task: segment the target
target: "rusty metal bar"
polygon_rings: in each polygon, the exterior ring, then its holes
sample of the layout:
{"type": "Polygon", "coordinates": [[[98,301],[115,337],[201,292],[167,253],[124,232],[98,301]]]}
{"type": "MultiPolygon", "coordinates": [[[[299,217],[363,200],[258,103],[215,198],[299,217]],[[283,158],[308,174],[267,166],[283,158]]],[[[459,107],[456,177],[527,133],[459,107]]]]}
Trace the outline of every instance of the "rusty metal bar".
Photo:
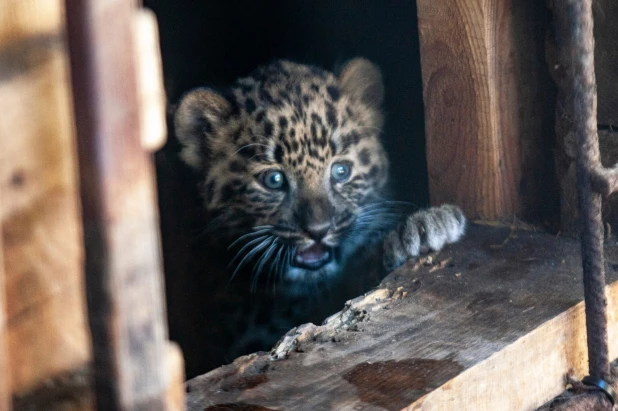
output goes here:
{"type": "Polygon", "coordinates": [[[607,338],[607,328],[604,261],[603,250],[603,228],[601,216],[601,194],[594,190],[591,176],[594,169],[599,169],[600,161],[596,116],[597,104],[594,64],[594,44],[591,0],[569,0],[569,16],[572,20],[571,25],[571,56],[574,86],[574,125],[577,138],[577,172],[579,203],[579,212],[581,224],[581,239],[588,348],[589,358],[589,372],[591,376],[604,379],[609,378],[609,368],[607,338]]]}
{"type": "MultiPolygon", "coordinates": [[[[618,168],[606,169],[601,166],[597,128],[597,101],[594,59],[594,44],[592,4],[591,0],[568,0],[567,4],[571,36],[571,52],[574,112],[574,126],[577,139],[577,172],[581,234],[582,259],[584,275],[584,287],[589,366],[589,377],[584,378],[583,383],[603,391],[610,402],[596,405],[594,409],[614,409],[613,405],[616,401],[616,394],[609,384],[613,382],[608,357],[607,325],[604,260],[603,249],[602,195],[608,195],[618,189],[618,168]]],[[[589,397],[579,401],[589,401],[593,397],[589,397]]]]}
{"type": "Polygon", "coordinates": [[[137,4],[136,0],[65,0],[79,163],[81,200],[86,253],[86,279],[90,328],[93,342],[96,405],[99,410],[165,410],[167,340],[159,246],[158,222],[152,165],[149,157],[140,144],[140,116],[134,47],[133,20],[137,4]]]}

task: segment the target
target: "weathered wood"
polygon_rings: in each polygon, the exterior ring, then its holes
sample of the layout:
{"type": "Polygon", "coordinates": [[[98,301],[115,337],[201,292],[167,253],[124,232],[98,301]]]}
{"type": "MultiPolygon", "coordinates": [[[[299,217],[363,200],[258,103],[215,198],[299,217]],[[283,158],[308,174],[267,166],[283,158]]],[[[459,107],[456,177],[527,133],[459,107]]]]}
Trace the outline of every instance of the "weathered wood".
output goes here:
{"type": "Polygon", "coordinates": [[[184,370],[184,361],[181,349],[176,343],[168,343],[166,358],[167,363],[166,366],[167,368],[168,384],[166,396],[166,410],[171,411],[184,411],[185,395],[184,383],[185,379],[184,370]]]}
{"type": "Polygon", "coordinates": [[[550,82],[544,62],[545,12],[543,4],[532,0],[523,1],[501,0],[494,2],[479,2],[475,0],[451,0],[445,1],[419,0],[417,4],[423,85],[430,197],[433,204],[451,202],[460,205],[468,217],[492,220],[509,220],[514,216],[540,220],[550,217],[559,199],[552,176],[551,127],[553,120],[549,90],[550,82]]]}
{"type": "MultiPolygon", "coordinates": [[[[8,333],[6,317],[5,279],[2,240],[2,235],[0,235],[0,375],[4,376],[0,380],[0,411],[11,411],[10,373],[7,338],[8,333]]],[[[2,207],[2,194],[0,190],[0,210],[2,207]]],[[[0,233],[2,233],[1,219],[0,221],[0,233]]]]}
{"type": "Polygon", "coordinates": [[[158,224],[152,165],[141,145],[140,116],[134,44],[134,15],[137,2],[130,0],[66,0],[67,23],[78,147],[83,226],[85,234],[89,321],[93,339],[96,401],[98,410],[165,410],[168,385],[166,357],[166,332],[159,247],[158,224]]]}
{"type": "MultiPolygon", "coordinates": [[[[321,327],[305,326],[288,335],[284,350],[280,346],[276,355],[289,357],[285,360],[272,362],[266,353],[239,358],[236,362],[189,381],[187,385],[188,410],[210,411],[228,409],[316,410],[325,409],[348,410],[398,410],[406,407],[410,410],[532,410],[564,390],[564,376],[571,367],[581,376],[587,367],[579,243],[574,239],[529,232],[473,226],[464,241],[442,252],[429,263],[405,266],[390,274],[377,290],[353,302],[321,327]]],[[[618,356],[618,281],[609,286],[610,356],[618,356]]],[[[608,245],[606,249],[610,281],[618,280],[618,245],[608,245]]]]}
{"type": "MultiPolygon", "coordinates": [[[[90,344],[86,322],[82,268],[82,256],[72,124],[70,109],[66,54],[63,39],[62,7],[60,0],[0,0],[0,136],[0,225],[2,229],[6,318],[8,329],[8,355],[11,393],[15,398],[26,395],[57,375],[69,373],[87,366],[90,356],[90,344]]],[[[0,384],[8,381],[2,372],[0,384]]]]}

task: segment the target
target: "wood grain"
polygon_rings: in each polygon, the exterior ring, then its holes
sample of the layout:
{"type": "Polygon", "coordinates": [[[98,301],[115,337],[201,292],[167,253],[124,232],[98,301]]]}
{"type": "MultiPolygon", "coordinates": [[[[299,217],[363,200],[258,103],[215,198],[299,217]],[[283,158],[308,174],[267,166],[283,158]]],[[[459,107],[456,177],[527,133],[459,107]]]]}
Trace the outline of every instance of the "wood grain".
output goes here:
{"type": "Polygon", "coordinates": [[[66,54],[62,36],[62,9],[60,1],[44,0],[0,0],[0,132],[0,190],[2,194],[0,212],[4,256],[5,282],[11,391],[14,396],[25,394],[57,375],[84,367],[90,360],[90,343],[87,330],[82,272],[82,253],[76,181],[72,122],[70,107],[66,54]]]}
{"type": "Polygon", "coordinates": [[[544,33],[544,7],[533,1],[518,2],[507,0],[492,2],[473,0],[455,0],[441,1],[421,0],[417,2],[423,84],[430,197],[433,204],[452,202],[461,206],[468,217],[492,220],[505,220],[516,216],[532,219],[543,219],[558,200],[555,183],[551,178],[551,135],[548,131],[553,119],[548,107],[550,103],[546,89],[550,82],[545,67],[543,51],[544,33]]]}
{"type": "Polygon", "coordinates": [[[89,324],[93,339],[96,396],[97,408],[103,410],[145,409],[154,411],[165,409],[168,386],[167,341],[158,230],[158,221],[152,164],[141,143],[140,114],[135,56],[134,19],[137,2],[130,0],[66,0],[67,36],[69,45],[79,160],[80,188],[86,251],[86,280],[88,291],[89,324]]]}
{"type": "MultiPolygon", "coordinates": [[[[579,243],[573,239],[507,229],[472,226],[465,241],[442,252],[429,263],[403,266],[384,279],[379,290],[351,303],[323,326],[304,327],[295,334],[296,342],[285,360],[271,361],[266,353],[239,358],[234,363],[188,381],[188,410],[251,409],[286,410],[429,410],[518,411],[533,410],[564,390],[564,376],[571,367],[581,376],[587,369],[586,348],[579,243]]],[[[618,246],[609,244],[606,248],[609,281],[610,356],[618,355],[618,246]]]]}
{"type": "MultiPolygon", "coordinates": [[[[0,235],[0,375],[4,376],[0,380],[0,411],[11,411],[10,371],[7,339],[8,331],[6,309],[5,284],[5,278],[4,265],[3,250],[2,235],[0,235]]],[[[2,207],[2,194],[0,190],[0,210],[2,207]]],[[[1,219],[0,221],[0,233],[2,233],[1,219]]]]}

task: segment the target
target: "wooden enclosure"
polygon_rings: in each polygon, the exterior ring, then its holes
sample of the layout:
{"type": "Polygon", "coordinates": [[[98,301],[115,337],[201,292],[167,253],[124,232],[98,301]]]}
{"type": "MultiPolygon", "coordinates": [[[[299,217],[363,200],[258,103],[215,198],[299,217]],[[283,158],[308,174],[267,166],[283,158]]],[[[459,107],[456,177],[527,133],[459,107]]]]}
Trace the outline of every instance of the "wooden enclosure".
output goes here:
{"type": "MultiPolygon", "coordinates": [[[[139,409],[140,404],[160,397],[158,405],[148,409],[182,409],[182,362],[179,351],[165,340],[165,323],[158,244],[157,212],[153,188],[153,176],[147,153],[141,146],[139,119],[146,115],[139,93],[143,75],[135,70],[137,57],[130,47],[134,40],[138,49],[154,50],[136,36],[136,31],[154,33],[152,15],[147,30],[139,25],[136,3],[129,1],[96,1],[97,8],[91,8],[89,50],[104,59],[93,61],[99,71],[93,79],[80,78],[75,66],[70,71],[65,4],[60,0],[0,0],[0,185],[0,220],[2,228],[0,279],[0,410],[41,409],[93,409],[96,402],[100,409],[139,409]],[[131,117],[117,115],[118,104],[106,117],[94,110],[100,129],[84,130],[84,111],[113,106],[112,95],[124,104],[131,98],[135,101],[131,117]],[[132,170],[125,170],[122,163],[100,163],[103,147],[98,147],[90,160],[83,150],[77,151],[76,120],[82,149],[99,136],[120,153],[110,153],[132,170]],[[105,359],[101,354],[105,336],[96,332],[97,323],[111,324],[116,345],[105,359]],[[108,389],[120,393],[101,397],[101,373],[104,369],[110,373],[108,389]],[[111,188],[95,203],[87,203],[89,193],[102,186],[111,188]],[[145,357],[144,342],[154,340],[160,348],[155,357],[145,357]],[[95,212],[106,203],[116,202],[116,212],[101,216],[95,212]],[[93,82],[101,82],[84,99],[75,91],[93,82]],[[142,335],[140,341],[129,341],[137,326],[142,334],[154,327],[157,335],[142,335]],[[110,179],[112,175],[120,176],[126,191],[115,189],[110,179]],[[140,245],[144,238],[126,231],[129,227],[150,237],[150,244],[140,245]],[[124,59],[124,68],[115,57],[105,59],[105,46],[109,51],[124,59]],[[93,240],[99,233],[112,235],[97,245],[93,240]],[[108,24],[114,11],[122,13],[113,26],[108,24]],[[149,362],[140,364],[130,359],[138,354],[149,362]],[[104,304],[93,314],[93,301],[97,299],[104,304]],[[137,80],[127,85],[127,70],[137,80]],[[108,29],[107,38],[101,38],[101,26],[108,29]],[[109,82],[115,74],[121,83],[114,85],[109,82]],[[121,239],[120,249],[109,247],[121,239]],[[104,286],[98,290],[92,286],[98,281],[104,286]],[[74,101],[77,105],[77,117],[73,115],[74,101]],[[129,214],[130,204],[139,205],[129,214]],[[95,98],[111,99],[101,104],[95,98]],[[90,316],[86,306],[87,293],[90,307],[90,316]],[[120,43],[124,52],[118,53],[120,43]]],[[[71,41],[86,41],[79,31],[71,33],[71,41]]],[[[152,124],[160,124],[163,117],[160,108],[152,124]]],[[[155,70],[155,84],[161,84],[160,71],[155,70]]],[[[76,67],[94,68],[82,62],[76,67]]]]}
{"type": "MultiPolygon", "coordinates": [[[[483,411],[501,400],[512,409],[533,409],[564,388],[562,377],[570,367],[582,374],[586,364],[577,245],[572,239],[529,232],[540,225],[571,233],[576,227],[574,155],[564,42],[564,22],[557,2],[499,0],[495,2],[417,0],[430,196],[433,203],[452,202],[461,206],[469,218],[485,225],[472,227],[467,241],[427,264],[409,265],[391,274],[376,291],[351,302],[324,327],[306,326],[291,332],[283,362],[274,362],[262,352],[188,382],[189,409],[353,409],[445,409],[455,404],[483,411]],[[543,375],[543,384],[532,388],[528,382],[543,375]],[[342,328],[343,314],[351,322],[356,328],[342,328]]],[[[54,0],[0,0],[0,379],[0,411],[30,409],[75,410],[104,409],[183,409],[184,397],[182,353],[167,340],[153,168],[148,152],[160,148],[163,122],[160,64],[152,16],[137,17],[137,0],[92,0],[80,20],[67,21],[82,2],[54,0]],[[92,52],[86,65],[74,59],[92,52]]],[[[595,2],[601,148],[606,166],[618,160],[615,129],[618,125],[618,57],[615,0],[595,2]]],[[[609,291],[611,313],[610,346],[613,357],[618,354],[616,248],[608,247],[612,270],[609,291]]],[[[618,223],[618,207],[611,198],[604,210],[610,227],[618,223]]]]}

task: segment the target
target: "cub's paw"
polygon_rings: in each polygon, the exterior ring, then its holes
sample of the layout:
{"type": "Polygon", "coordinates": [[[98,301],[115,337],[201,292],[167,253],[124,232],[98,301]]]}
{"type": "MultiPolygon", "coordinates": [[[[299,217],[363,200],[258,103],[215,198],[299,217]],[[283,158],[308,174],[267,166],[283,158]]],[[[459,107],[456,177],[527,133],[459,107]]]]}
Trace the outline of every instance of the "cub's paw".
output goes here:
{"type": "Polygon", "coordinates": [[[409,215],[399,227],[388,234],[384,242],[384,253],[383,262],[386,269],[390,271],[405,263],[407,259],[432,251],[438,251],[446,245],[457,241],[464,235],[466,224],[466,219],[463,213],[458,207],[451,205],[443,205],[438,207],[434,207],[409,215]]]}

